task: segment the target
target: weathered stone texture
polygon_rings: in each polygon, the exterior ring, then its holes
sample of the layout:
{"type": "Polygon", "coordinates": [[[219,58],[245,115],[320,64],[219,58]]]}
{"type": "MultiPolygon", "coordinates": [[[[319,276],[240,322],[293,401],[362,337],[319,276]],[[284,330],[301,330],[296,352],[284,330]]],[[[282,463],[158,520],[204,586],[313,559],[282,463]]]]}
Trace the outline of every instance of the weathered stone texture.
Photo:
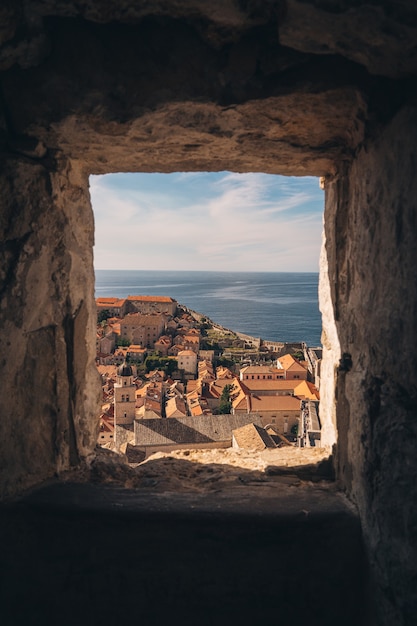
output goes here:
{"type": "Polygon", "coordinates": [[[416,531],[416,310],[416,145],[417,7],[414,0],[357,1],[333,0],[242,1],[164,0],[152,2],[108,1],[25,0],[1,3],[0,11],[0,159],[1,163],[0,378],[2,385],[2,414],[0,424],[0,484],[7,495],[75,465],[94,452],[99,386],[94,366],[93,219],[88,193],[88,175],[119,171],[227,170],[326,176],[325,246],[322,254],[321,299],[324,352],[322,406],[326,444],[333,444],[337,433],[337,474],[339,482],[358,504],[373,570],[380,624],[402,626],[413,622],[416,531]]]}
{"type": "Polygon", "coordinates": [[[1,302],[0,315],[2,332],[0,336],[1,374],[3,397],[0,426],[2,491],[7,494],[36,482],[62,468],[75,463],[93,448],[96,440],[98,399],[97,374],[94,362],[94,334],[92,262],[93,223],[85,179],[71,184],[71,176],[64,178],[50,173],[42,166],[23,159],[15,159],[2,172],[1,265],[1,302]]]}
{"type": "Polygon", "coordinates": [[[413,105],[404,108],[376,138],[365,145],[342,180],[330,184],[326,201],[327,247],[333,262],[334,307],[341,354],[351,355],[340,361],[336,394],[338,433],[337,472],[340,480],[358,504],[378,586],[382,591],[378,603],[380,624],[411,624],[415,616],[417,486],[414,478],[417,474],[417,352],[417,276],[416,272],[417,192],[415,141],[417,130],[417,109],[413,105]],[[338,233],[330,231],[334,224],[338,233]]]}

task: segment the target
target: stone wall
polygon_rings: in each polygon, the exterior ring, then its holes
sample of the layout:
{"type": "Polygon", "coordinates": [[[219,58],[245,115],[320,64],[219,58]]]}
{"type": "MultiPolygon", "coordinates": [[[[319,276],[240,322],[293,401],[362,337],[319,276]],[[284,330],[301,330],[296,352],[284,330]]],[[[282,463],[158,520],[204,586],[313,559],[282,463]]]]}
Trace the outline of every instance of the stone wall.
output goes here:
{"type": "Polygon", "coordinates": [[[93,449],[97,437],[99,396],[98,375],[95,365],[95,348],[94,281],[92,261],[93,221],[86,180],[64,163],[60,164],[61,174],[52,163],[49,168],[31,159],[15,156],[2,164],[1,188],[1,245],[0,376],[2,388],[2,414],[0,425],[1,492],[6,496],[77,463],[93,449]]]}
{"type": "Polygon", "coordinates": [[[415,618],[416,603],[415,592],[416,554],[417,484],[414,478],[417,474],[417,283],[416,260],[417,222],[417,189],[415,139],[417,131],[417,108],[414,102],[401,110],[387,126],[367,141],[343,177],[327,185],[325,221],[332,298],[337,334],[324,331],[324,347],[330,339],[325,365],[327,373],[338,368],[336,395],[338,441],[336,459],[336,470],[339,481],[358,505],[369,552],[377,593],[380,624],[411,624],[415,618]]]}
{"type": "Polygon", "coordinates": [[[321,416],[327,416],[323,435],[327,443],[337,442],[335,459],[339,483],[357,504],[372,566],[380,624],[402,626],[413,622],[416,531],[416,310],[416,147],[417,8],[414,0],[369,2],[337,0],[238,1],[160,0],[150,3],[44,0],[18,1],[0,6],[0,205],[0,357],[2,412],[0,424],[0,482],[3,495],[16,493],[88,458],[95,447],[100,386],[94,366],[93,219],[88,193],[88,174],[121,171],[260,171],[279,174],[324,176],[326,180],[325,237],[320,288],[324,326],[321,416]]]}

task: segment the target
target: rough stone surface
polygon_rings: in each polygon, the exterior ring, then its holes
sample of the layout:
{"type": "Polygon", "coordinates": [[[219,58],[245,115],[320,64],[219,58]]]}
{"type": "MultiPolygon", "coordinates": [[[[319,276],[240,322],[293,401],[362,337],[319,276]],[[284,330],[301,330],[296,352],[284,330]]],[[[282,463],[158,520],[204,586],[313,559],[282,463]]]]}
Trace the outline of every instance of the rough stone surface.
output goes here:
{"type": "Polygon", "coordinates": [[[357,503],[372,570],[378,624],[404,626],[415,620],[416,475],[416,284],[415,261],[416,219],[416,92],[417,8],[414,0],[348,1],[341,0],[205,2],[198,0],[167,2],[24,0],[2,3],[0,10],[0,81],[1,245],[0,296],[2,415],[0,426],[1,489],[8,495],[76,466],[95,452],[99,387],[94,365],[93,218],[88,195],[88,174],[119,171],[229,170],[324,176],[326,189],[325,234],[320,292],[324,323],[323,406],[325,443],[337,442],[335,454],[337,481],[357,503]]]}
{"type": "MultiPolygon", "coordinates": [[[[321,341],[323,349],[320,375],[322,382],[320,392],[320,418],[322,426],[321,441],[324,446],[332,446],[336,444],[337,440],[336,405],[336,377],[340,356],[340,347],[337,330],[334,318],[334,312],[327,254],[326,235],[323,233],[320,257],[319,292],[319,304],[322,317],[322,330],[321,341]]],[[[326,229],[329,233],[332,218],[329,211],[326,216],[326,229]]],[[[328,206],[333,206],[330,201],[328,206]]]]}
{"type": "Polygon", "coordinates": [[[92,482],[107,483],[128,488],[150,489],[156,491],[175,493],[205,493],[225,491],[231,486],[243,484],[252,485],[261,484],[266,487],[270,487],[277,483],[299,485],[303,482],[315,483],[327,481],[327,487],[334,490],[334,476],[332,459],[328,448],[292,448],[285,448],[259,451],[253,450],[237,450],[232,448],[199,450],[194,449],[154,453],[146,461],[139,463],[128,463],[124,455],[116,454],[108,450],[99,448],[95,456],[87,461],[81,470],[65,472],[59,478],[64,482],[92,482]]]}
{"type": "Polygon", "coordinates": [[[415,477],[417,470],[416,446],[417,442],[417,358],[415,348],[417,341],[417,289],[415,244],[417,232],[417,196],[415,138],[417,130],[417,111],[414,103],[398,114],[378,137],[364,146],[343,178],[329,185],[326,201],[326,226],[329,257],[333,259],[331,273],[332,297],[342,358],[338,367],[336,399],[338,432],[336,471],[342,484],[354,497],[358,505],[378,587],[382,592],[378,604],[380,624],[412,624],[416,614],[415,584],[417,556],[417,491],[415,477]]]}
{"type": "Polygon", "coordinates": [[[94,312],[92,262],[93,220],[85,179],[81,181],[77,174],[64,168],[61,174],[49,171],[42,165],[20,158],[14,158],[2,172],[1,263],[1,326],[0,345],[3,397],[2,418],[0,422],[2,492],[6,495],[36,482],[53,473],[78,463],[95,445],[98,429],[97,409],[99,400],[98,376],[94,361],[95,353],[94,341],[96,320],[94,312]]]}

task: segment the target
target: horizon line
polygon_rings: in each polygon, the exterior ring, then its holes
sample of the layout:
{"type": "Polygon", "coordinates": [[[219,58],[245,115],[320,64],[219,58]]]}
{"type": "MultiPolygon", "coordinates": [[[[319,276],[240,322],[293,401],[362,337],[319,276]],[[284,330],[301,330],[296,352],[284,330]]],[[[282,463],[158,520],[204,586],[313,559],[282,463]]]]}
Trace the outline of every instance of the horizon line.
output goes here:
{"type": "Polygon", "coordinates": [[[251,273],[255,274],[260,273],[269,273],[298,274],[303,273],[315,274],[319,274],[318,270],[314,271],[310,270],[230,270],[208,269],[210,270],[202,269],[195,270],[193,269],[171,269],[167,270],[163,269],[133,269],[113,268],[109,269],[105,268],[94,268],[94,271],[119,272],[152,272],[175,273],[181,272],[194,273],[235,273],[251,273]]]}

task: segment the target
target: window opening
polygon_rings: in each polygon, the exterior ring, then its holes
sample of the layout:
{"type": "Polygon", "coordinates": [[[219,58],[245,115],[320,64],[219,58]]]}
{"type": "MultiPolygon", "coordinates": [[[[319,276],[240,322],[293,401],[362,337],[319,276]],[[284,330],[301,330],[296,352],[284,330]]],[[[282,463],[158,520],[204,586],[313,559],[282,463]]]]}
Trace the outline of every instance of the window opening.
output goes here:
{"type": "MultiPolygon", "coordinates": [[[[134,387],[135,408],[122,412],[124,424],[115,424],[115,435],[103,445],[118,450],[118,429],[131,433],[123,439],[144,452],[146,457],[157,451],[143,436],[143,420],[160,420],[160,424],[171,417],[200,426],[208,415],[230,422],[230,442],[216,440],[219,428],[202,435],[208,446],[231,447],[233,432],[249,423],[265,429],[272,425],[275,433],[285,435],[287,445],[303,446],[308,439],[305,427],[308,421],[297,402],[306,398],[315,405],[319,417],[318,393],[314,396],[314,384],[319,384],[321,320],[317,303],[318,258],[321,239],[323,194],[316,179],[294,179],[263,174],[207,173],[186,174],[118,174],[90,177],[90,186],[96,225],[95,263],[99,337],[97,359],[98,369],[126,364],[132,367],[132,373],[118,381],[115,373],[102,374],[104,402],[102,410],[113,414],[117,385],[134,387]],[[285,397],[296,400],[283,419],[270,412],[285,410],[285,397]],[[303,374],[290,372],[299,363],[303,366],[303,374]],[[133,315],[142,316],[140,324],[132,325],[133,315]],[[283,368],[276,359],[289,354],[283,368]],[[157,325],[146,323],[150,316],[159,321],[157,325]],[[209,186],[205,181],[205,176],[212,178],[209,186]]],[[[194,446],[192,441],[174,440],[171,449],[194,446]]],[[[121,402],[132,402],[131,395],[121,395],[121,402]]],[[[162,445],[159,451],[171,451],[162,445]]]]}

